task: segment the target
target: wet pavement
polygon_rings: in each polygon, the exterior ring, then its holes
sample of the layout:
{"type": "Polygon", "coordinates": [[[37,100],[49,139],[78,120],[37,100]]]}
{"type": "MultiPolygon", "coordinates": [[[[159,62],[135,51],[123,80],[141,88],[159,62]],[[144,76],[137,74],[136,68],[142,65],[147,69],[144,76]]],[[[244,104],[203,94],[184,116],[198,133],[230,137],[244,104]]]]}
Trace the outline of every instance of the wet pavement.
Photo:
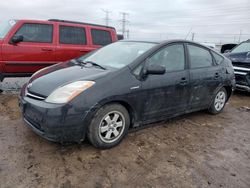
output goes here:
{"type": "Polygon", "coordinates": [[[0,187],[69,187],[174,187],[239,187],[250,188],[250,94],[242,93],[236,93],[228,103],[223,113],[215,116],[202,112],[198,112],[182,116],[166,123],[155,125],[149,128],[130,133],[119,146],[108,150],[97,150],[87,142],[80,145],[72,145],[64,146],[44,140],[31,131],[22,121],[17,103],[17,94],[5,93],[0,95],[0,187]]]}

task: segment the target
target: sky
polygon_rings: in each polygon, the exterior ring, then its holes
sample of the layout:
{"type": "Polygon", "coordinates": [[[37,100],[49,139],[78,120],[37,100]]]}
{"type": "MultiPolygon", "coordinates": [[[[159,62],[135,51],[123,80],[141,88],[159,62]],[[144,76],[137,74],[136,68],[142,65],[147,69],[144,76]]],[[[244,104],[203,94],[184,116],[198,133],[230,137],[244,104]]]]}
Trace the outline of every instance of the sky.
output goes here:
{"type": "Polygon", "coordinates": [[[238,42],[243,40],[250,39],[250,0],[143,0],[139,1],[133,0],[125,0],[121,1],[117,0],[2,0],[0,4],[0,20],[17,19],[35,19],[44,20],[52,18],[79,21],[101,24],[105,24],[105,10],[111,11],[109,15],[109,25],[114,27],[121,33],[122,25],[121,21],[122,17],[121,12],[128,12],[126,26],[126,30],[129,30],[129,38],[134,39],[164,40],[169,39],[187,39],[202,42],[220,43],[233,42],[238,42]]]}

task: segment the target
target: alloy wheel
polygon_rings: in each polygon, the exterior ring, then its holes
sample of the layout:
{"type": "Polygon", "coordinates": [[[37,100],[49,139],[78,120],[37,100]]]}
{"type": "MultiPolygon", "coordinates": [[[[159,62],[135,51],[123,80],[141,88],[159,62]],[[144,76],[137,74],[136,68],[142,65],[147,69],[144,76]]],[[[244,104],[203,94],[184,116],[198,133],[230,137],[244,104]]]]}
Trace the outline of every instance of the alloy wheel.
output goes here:
{"type": "Polygon", "coordinates": [[[102,141],[106,143],[111,143],[119,139],[123,132],[124,132],[125,124],[125,119],[122,113],[121,113],[117,111],[112,111],[105,115],[102,119],[99,126],[99,136],[102,141]]]}
{"type": "Polygon", "coordinates": [[[222,110],[225,104],[226,99],[226,95],[224,91],[219,91],[221,92],[218,92],[215,98],[214,105],[215,109],[218,111],[222,110]]]}

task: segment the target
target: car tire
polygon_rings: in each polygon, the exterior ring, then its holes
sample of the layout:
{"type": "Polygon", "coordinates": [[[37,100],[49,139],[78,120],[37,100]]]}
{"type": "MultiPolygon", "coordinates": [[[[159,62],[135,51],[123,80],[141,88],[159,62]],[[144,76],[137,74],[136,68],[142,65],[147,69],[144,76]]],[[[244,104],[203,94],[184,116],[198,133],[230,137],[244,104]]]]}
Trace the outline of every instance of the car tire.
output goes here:
{"type": "Polygon", "coordinates": [[[102,107],[97,111],[88,127],[87,134],[88,139],[91,143],[93,145],[97,148],[106,149],[111,148],[119,144],[124,137],[127,133],[130,125],[130,119],[128,111],[122,105],[115,103],[111,104],[109,104],[102,107]]]}
{"type": "Polygon", "coordinates": [[[211,104],[209,108],[208,107],[208,111],[209,113],[214,115],[220,113],[224,109],[227,99],[227,92],[225,88],[224,87],[222,88],[218,91],[217,92],[214,96],[211,104]]]}

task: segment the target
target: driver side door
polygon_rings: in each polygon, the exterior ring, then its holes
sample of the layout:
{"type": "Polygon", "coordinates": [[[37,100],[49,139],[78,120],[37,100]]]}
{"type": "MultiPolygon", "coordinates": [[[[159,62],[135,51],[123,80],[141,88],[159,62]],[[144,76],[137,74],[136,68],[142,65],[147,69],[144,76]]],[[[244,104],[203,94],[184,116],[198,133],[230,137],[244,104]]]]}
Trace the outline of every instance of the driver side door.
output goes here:
{"type": "Polygon", "coordinates": [[[3,60],[5,63],[5,73],[32,73],[46,66],[51,65],[55,63],[55,40],[53,36],[54,29],[53,24],[35,23],[24,23],[18,27],[14,33],[2,47],[2,51],[4,55],[3,60]],[[16,43],[10,43],[11,39],[14,35],[18,36],[19,35],[23,36],[23,41],[16,43]]]}
{"type": "Polygon", "coordinates": [[[158,51],[152,56],[147,59],[147,64],[158,64],[166,68],[165,74],[159,75],[147,75],[145,79],[142,82],[142,91],[145,99],[143,104],[144,106],[142,115],[143,121],[148,122],[164,119],[167,117],[171,117],[178,114],[184,113],[187,108],[190,95],[189,94],[189,72],[186,65],[186,58],[184,45],[181,43],[173,43],[162,48],[158,51]]]}

